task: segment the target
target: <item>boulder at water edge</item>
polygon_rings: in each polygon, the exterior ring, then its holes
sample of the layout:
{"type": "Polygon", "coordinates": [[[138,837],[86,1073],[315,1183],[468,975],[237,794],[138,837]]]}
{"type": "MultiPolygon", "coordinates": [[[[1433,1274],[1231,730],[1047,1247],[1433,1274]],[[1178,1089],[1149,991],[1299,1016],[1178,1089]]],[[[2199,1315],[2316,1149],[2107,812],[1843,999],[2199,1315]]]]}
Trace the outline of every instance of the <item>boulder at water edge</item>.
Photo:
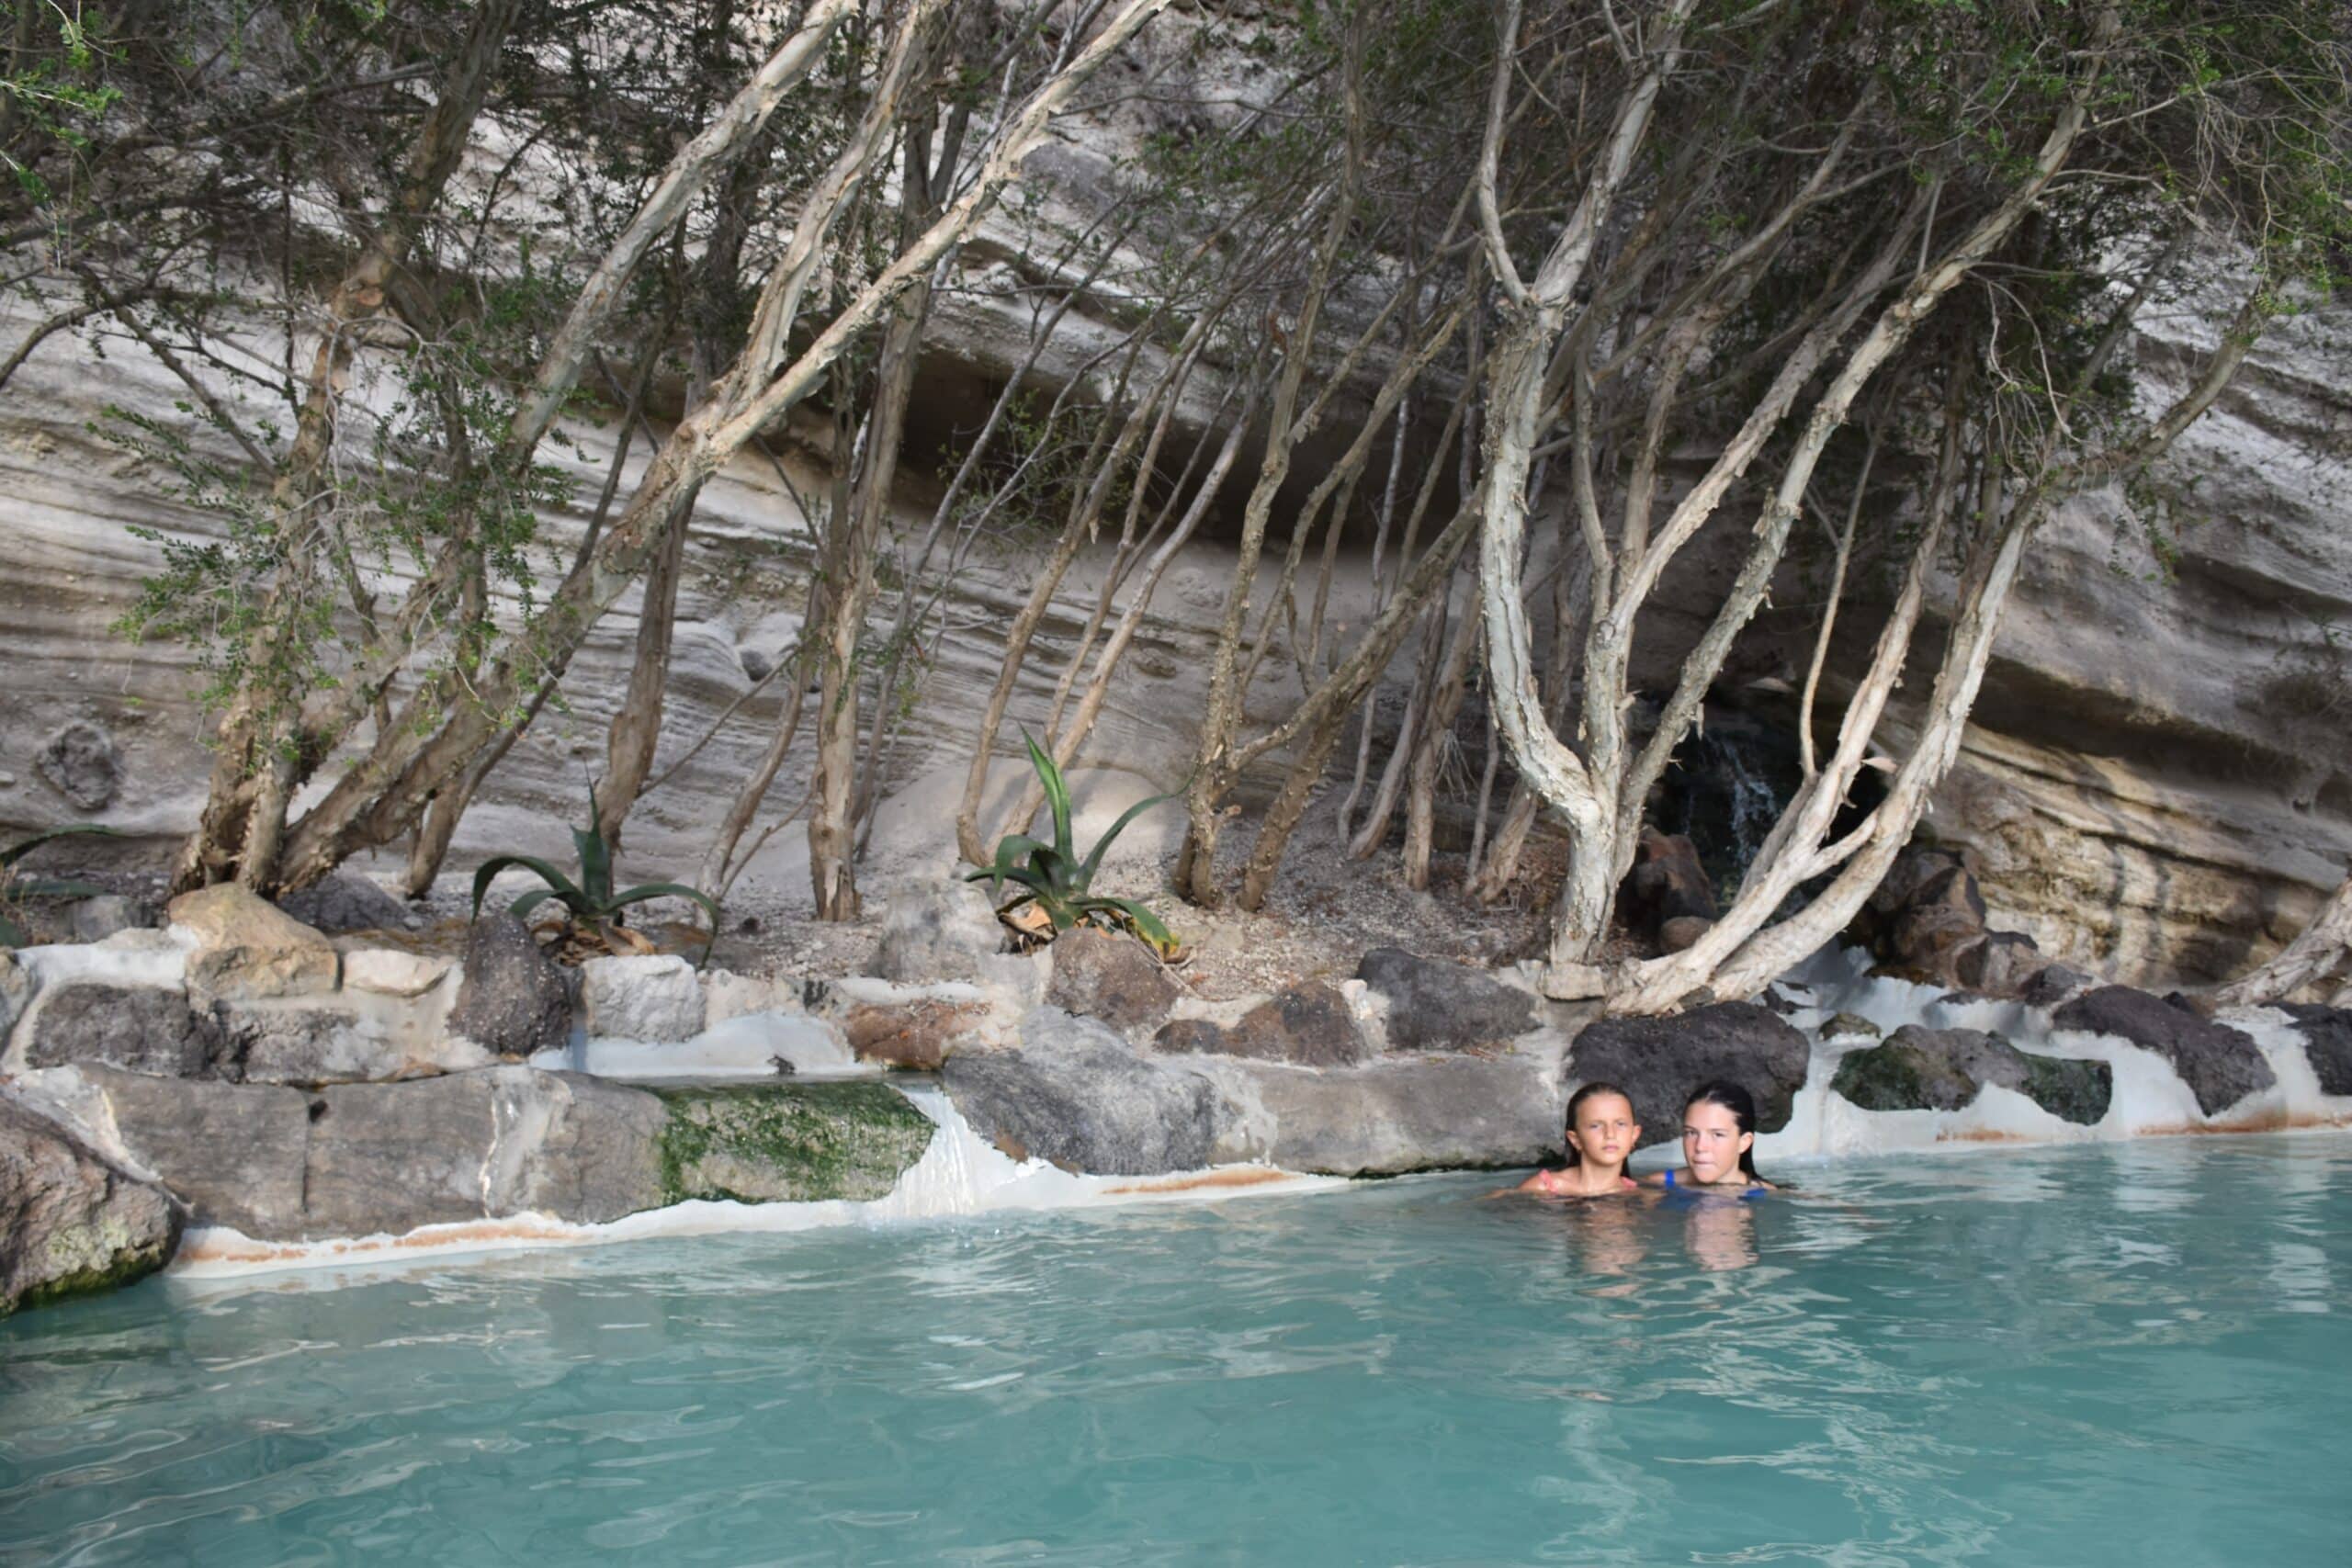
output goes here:
{"type": "Polygon", "coordinates": [[[1644,1131],[1643,1147],[1679,1137],[1680,1115],[1691,1089],[1707,1080],[1723,1079],[1744,1086],[1756,1101],[1758,1132],[1775,1132],[1788,1125],[1795,1093],[1805,1082],[1811,1049],[1806,1036],[1762,1006],[1736,1002],[1715,1004],[1665,1017],[1609,1017],[1589,1023],[1570,1045],[1565,1081],[1569,1091],[1588,1081],[1615,1084],[1629,1095],[1644,1131]]]}
{"type": "Polygon", "coordinates": [[[748,1086],[658,1092],[581,1075],[508,1066],[397,1083],[341,1085],[314,1093],[273,1086],[170,1081],[93,1067],[77,1075],[89,1094],[60,1093],[68,1103],[95,1102],[93,1114],[132,1159],[188,1207],[196,1224],[230,1226],[256,1240],[287,1242],[403,1233],[419,1226],[542,1214],[576,1223],[604,1223],[688,1198],[871,1198],[886,1190],[928,1145],[930,1126],[896,1089],[878,1084],[748,1086]]]}
{"type": "Polygon", "coordinates": [[[2352,1010],[2312,1004],[2281,1004],[2278,1009],[2291,1018],[2304,1039],[2306,1055],[2313,1069],[2321,1092],[2330,1096],[2352,1096],[2352,1010]]]}
{"type": "Polygon", "coordinates": [[[1356,976],[1388,999],[1386,1039],[1391,1050],[1460,1050],[1508,1041],[1535,1027],[1535,998],[1472,966],[1419,955],[1400,948],[1381,946],[1364,953],[1356,976]]]}
{"type": "Polygon", "coordinates": [[[118,1171],[64,1129],[11,1101],[0,1099],[0,1317],[22,1307],[125,1284],[165,1265],[177,1246],[183,1216],[162,1190],[118,1171]]]}
{"type": "Polygon", "coordinates": [[[664,1089],[658,1093],[668,1113],[657,1146],[665,1202],[695,1199],[747,1201],[880,1199],[891,1190],[900,1175],[922,1156],[937,1129],[896,1089],[872,1081],[831,1084],[664,1089]]]}
{"type": "Polygon", "coordinates": [[[1017,1049],[952,1055],[943,1068],[942,1082],[956,1107],[978,1132],[1015,1159],[1042,1158],[1070,1170],[1110,1175],[1148,1175],[1200,1168],[1209,1163],[1216,1108],[1213,1089],[1200,1074],[1141,1056],[1102,1023],[1050,1008],[1035,1009],[1023,1020],[1017,1049]]]}
{"type": "Polygon", "coordinates": [[[2054,1028],[2120,1037],[2164,1058],[2193,1092],[2199,1110],[2209,1117],[2275,1085],[2275,1073],[2253,1039],[2239,1030],[2204,1019],[2194,1012],[2132,987],[2109,986],[2094,989],[2059,1007],[2051,1016],[2054,1028]]]}
{"type": "Polygon", "coordinates": [[[1342,1176],[1392,1175],[1429,1169],[1525,1167],[1559,1152],[1563,1103],[1561,1087],[1545,1061],[1514,1053],[1478,1055],[1431,1053],[1388,1055],[1357,1066],[1314,1071],[1234,1056],[1195,1057],[1198,1069],[1216,1089],[1221,1107],[1214,1159],[1219,1163],[1261,1160],[1292,1170],[1342,1176]]]}
{"type": "Polygon", "coordinates": [[[1878,1046],[1851,1052],[1840,1059],[1831,1088],[1852,1104],[1868,1111],[1932,1110],[1954,1112],[1973,1102],[1987,1083],[2021,1093],[2052,1114],[2075,1124],[2090,1125],[2105,1118],[2112,1098],[2112,1070],[2106,1062],[2063,1058],[2021,1051],[1998,1036],[1964,1029],[1939,1030],[1906,1024],[1878,1046]]]}
{"type": "Polygon", "coordinates": [[[469,930],[461,960],[462,980],[447,1026],[449,1032],[471,1040],[499,1056],[523,1057],[570,1041],[574,977],[543,953],[527,927],[513,915],[501,913],[476,919],[469,930]]]}

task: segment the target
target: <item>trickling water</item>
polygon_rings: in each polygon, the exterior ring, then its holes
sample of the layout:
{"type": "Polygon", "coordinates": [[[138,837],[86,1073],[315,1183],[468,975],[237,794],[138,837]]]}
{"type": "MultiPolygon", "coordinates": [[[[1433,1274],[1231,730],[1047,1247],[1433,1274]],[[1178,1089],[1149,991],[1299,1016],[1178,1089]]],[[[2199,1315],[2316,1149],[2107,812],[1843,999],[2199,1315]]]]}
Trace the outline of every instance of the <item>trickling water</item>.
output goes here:
{"type": "Polygon", "coordinates": [[[1687,833],[1721,897],[1735,891],[1766,840],[1794,787],[1795,767],[1792,748],[1785,737],[1727,716],[1685,740],[1666,780],[1667,797],[1655,817],[1663,831],[1687,833]]]}
{"type": "Polygon", "coordinates": [[[2227,1010],[2218,1020],[2251,1037],[2278,1081],[2209,1117],[2172,1065],[2152,1052],[2119,1037],[2057,1029],[2048,1010],[1871,975],[1866,951],[1825,951],[1781,982],[1781,993],[1799,1001],[1788,1021],[1815,1040],[1805,1082],[1797,1094],[1788,1127],[1758,1138],[1759,1156],[1787,1159],[1873,1154],[1985,1142],[2061,1143],[2118,1140],[2159,1134],[2352,1125],[2352,1098],[2323,1094],[2301,1033],[2287,1014],[2267,1007],[2227,1010]],[[1841,1057],[1879,1043],[1863,1035],[1823,1040],[1822,1030],[1839,1013],[1860,1017],[1887,1035],[1905,1026],[1983,1031],[2035,1055],[2108,1063],[2114,1086],[2108,1113],[2087,1126],[2064,1121],[2020,1093],[1988,1084],[1961,1111],[1864,1111],[1831,1091],[1841,1057]]]}

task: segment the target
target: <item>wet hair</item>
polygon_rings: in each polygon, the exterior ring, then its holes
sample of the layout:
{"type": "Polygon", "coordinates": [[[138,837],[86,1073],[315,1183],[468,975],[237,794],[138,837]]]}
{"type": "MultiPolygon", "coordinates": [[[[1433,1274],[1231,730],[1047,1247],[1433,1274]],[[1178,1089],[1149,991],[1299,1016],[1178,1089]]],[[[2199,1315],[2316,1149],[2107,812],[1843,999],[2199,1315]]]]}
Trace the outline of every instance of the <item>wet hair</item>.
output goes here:
{"type": "MultiPolygon", "coordinates": [[[[1756,1130],[1756,1111],[1752,1097],[1744,1087],[1727,1080],[1711,1080],[1699,1086],[1686,1098],[1684,1111],[1699,1104],[1712,1104],[1730,1111],[1734,1115],[1737,1132],[1752,1135],[1756,1130]]],[[[1752,1144],[1741,1151],[1738,1159],[1739,1168],[1747,1176],[1760,1180],[1753,1160],[1752,1144]]]]}
{"type": "MultiPolygon", "coordinates": [[[[1631,1096],[1615,1085],[1601,1081],[1593,1081],[1583,1084],[1568,1100],[1564,1121],[1564,1133],[1573,1133],[1580,1107],[1589,1100],[1604,1095],[1613,1095],[1626,1101],[1630,1109],[1633,1103],[1631,1096]]],[[[1566,1147],[1565,1169],[1580,1166],[1581,1156],[1574,1143],[1563,1137],[1566,1147]]]]}

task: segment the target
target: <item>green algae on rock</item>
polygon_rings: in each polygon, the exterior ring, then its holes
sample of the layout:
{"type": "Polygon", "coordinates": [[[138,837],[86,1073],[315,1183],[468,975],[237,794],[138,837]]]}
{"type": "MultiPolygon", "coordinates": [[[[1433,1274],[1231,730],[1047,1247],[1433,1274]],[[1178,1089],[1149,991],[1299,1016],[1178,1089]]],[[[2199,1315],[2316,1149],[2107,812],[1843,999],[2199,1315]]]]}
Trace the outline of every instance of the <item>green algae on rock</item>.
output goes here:
{"type": "Polygon", "coordinates": [[[1969,1030],[1932,1030],[1907,1024],[1880,1044],[1842,1056],[1831,1087],[1840,1096],[1865,1111],[1960,1110],[1973,1102],[1987,1083],[2018,1091],[2060,1119],[2080,1125],[2095,1124],[2106,1116],[2112,1096],[2112,1069],[2104,1062],[2054,1057],[2021,1051],[1999,1036],[1969,1030]]]}
{"type": "Polygon", "coordinates": [[[936,1129],[895,1087],[873,1082],[667,1088],[657,1090],[669,1117],[658,1141],[663,1203],[698,1199],[761,1201],[879,1199],[922,1156],[936,1129]]]}

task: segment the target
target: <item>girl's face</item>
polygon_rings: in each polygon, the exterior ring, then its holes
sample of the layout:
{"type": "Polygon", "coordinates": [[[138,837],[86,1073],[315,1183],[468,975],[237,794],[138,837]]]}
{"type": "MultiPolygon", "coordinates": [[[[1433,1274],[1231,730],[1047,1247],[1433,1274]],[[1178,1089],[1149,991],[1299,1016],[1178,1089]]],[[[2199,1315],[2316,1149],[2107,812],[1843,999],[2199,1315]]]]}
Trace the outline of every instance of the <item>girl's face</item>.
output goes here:
{"type": "Polygon", "coordinates": [[[1729,1108],[1708,1101],[1699,1101],[1686,1108],[1683,1118],[1682,1146],[1686,1164],[1698,1182],[1712,1184],[1740,1179],[1739,1157],[1753,1145],[1754,1134],[1739,1132],[1736,1116],[1729,1108]]]}
{"type": "Polygon", "coordinates": [[[1641,1129],[1634,1121],[1633,1108],[1624,1096],[1599,1093],[1587,1098],[1577,1111],[1574,1122],[1566,1133],[1581,1161],[1604,1167],[1622,1165],[1637,1145],[1641,1129]]]}

